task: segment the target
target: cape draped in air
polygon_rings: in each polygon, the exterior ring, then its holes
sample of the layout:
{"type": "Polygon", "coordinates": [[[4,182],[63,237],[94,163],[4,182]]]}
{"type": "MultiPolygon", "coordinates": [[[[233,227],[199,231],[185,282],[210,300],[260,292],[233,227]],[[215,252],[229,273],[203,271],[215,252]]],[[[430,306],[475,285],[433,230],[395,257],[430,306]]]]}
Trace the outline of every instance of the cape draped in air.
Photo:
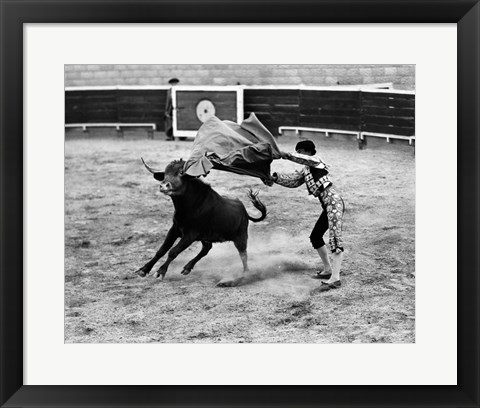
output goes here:
{"type": "Polygon", "coordinates": [[[240,124],[225,120],[223,121],[214,116],[208,119],[199,129],[194,142],[190,156],[185,165],[185,173],[195,177],[207,175],[211,168],[261,178],[270,178],[270,165],[273,159],[280,159],[280,151],[273,136],[264,126],[253,113],[240,124]]]}

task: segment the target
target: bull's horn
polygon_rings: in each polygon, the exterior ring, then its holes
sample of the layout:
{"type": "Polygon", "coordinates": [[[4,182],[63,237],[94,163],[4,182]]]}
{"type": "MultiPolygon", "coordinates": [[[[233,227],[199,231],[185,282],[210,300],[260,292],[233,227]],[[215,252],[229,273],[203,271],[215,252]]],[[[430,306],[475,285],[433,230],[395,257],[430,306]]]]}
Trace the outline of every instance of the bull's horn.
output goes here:
{"type": "Polygon", "coordinates": [[[143,157],[141,157],[141,159],[143,163],[147,169],[147,170],[153,174],[160,172],[162,170],[158,170],[151,167],[144,161],[143,157]]]}

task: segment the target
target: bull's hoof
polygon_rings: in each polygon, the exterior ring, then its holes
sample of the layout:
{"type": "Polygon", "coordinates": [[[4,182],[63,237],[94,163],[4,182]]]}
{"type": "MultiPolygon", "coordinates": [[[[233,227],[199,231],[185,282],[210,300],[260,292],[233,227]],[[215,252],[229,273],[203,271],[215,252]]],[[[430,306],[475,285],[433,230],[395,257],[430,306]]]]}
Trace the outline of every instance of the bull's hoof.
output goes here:
{"type": "Polygon", "coordinates": [[[147,274],[144,270],[140,269],[135,272],[138,276],[142,277],[145,277],[147,274]]]}
{"type": "Polygon", "coordinates": [[[191,273],[191,270],[189,270],[185,268],[184,268],[181,273],[183,275],[187,275],[191,273]]]}
{"type": "Polygon", "coordinates": [[[165,274],[164,272],[162,275],[162,273],[158,271],[152,276],[155,278],[161,278],[162,282],[164,280],[165,274]]]}
{"type": "Polygon", "coordinates": [[[244,280],[244,276],[232,279],[230,278],[225,278],[218,282],[216,286],[219,287],[232,287],[239,286],[244,280]]]}

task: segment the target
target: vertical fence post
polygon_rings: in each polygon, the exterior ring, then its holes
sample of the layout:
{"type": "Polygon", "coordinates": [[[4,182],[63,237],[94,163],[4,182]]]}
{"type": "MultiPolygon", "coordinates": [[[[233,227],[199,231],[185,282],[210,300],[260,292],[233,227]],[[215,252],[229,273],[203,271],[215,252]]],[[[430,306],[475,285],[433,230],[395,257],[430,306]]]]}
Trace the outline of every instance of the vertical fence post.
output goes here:
{"type": "Polygon", "coordinates": [[[364,117],[363,96],[363,95],[362,91],[359,91],[359,114],[360,118],[359,127],[359,131],[358,146],[359,150],[363,150],[367,148],[367,140],[366,136],[363,136],[362,133],[364,130],[364,125],[365,121],[364,117]]]}

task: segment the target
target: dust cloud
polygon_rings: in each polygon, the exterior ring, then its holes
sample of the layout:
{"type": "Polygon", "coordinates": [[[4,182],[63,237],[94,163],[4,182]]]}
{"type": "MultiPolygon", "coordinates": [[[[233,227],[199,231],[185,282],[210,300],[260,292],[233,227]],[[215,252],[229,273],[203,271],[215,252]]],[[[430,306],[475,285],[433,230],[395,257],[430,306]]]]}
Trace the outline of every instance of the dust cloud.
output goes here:
{"type": "MultiPolygon", "coordinates": [[[[285,296],[291,296],[297,298],[306,296],[313,287],[310,277],[313,273],[313,265],[307,261],[305,254],[300,253],[308,251],[304,237],[296,237],[289,234],[284,229],[277,229],[267,234],[254,234],[250,231],[248,246],[248,263],[250,271],[245,277],[242,285],[258,285],[262,291],[285,296]]],[[[192,273],[198,273],[206,280],[241,277],[243,268],[238,252],[231,241],[230,243],[215,244],[209,254],[199,262],[192,273]]],[[[256,228],[261,228],[261,224],[257,224],[256,228]]]]}

